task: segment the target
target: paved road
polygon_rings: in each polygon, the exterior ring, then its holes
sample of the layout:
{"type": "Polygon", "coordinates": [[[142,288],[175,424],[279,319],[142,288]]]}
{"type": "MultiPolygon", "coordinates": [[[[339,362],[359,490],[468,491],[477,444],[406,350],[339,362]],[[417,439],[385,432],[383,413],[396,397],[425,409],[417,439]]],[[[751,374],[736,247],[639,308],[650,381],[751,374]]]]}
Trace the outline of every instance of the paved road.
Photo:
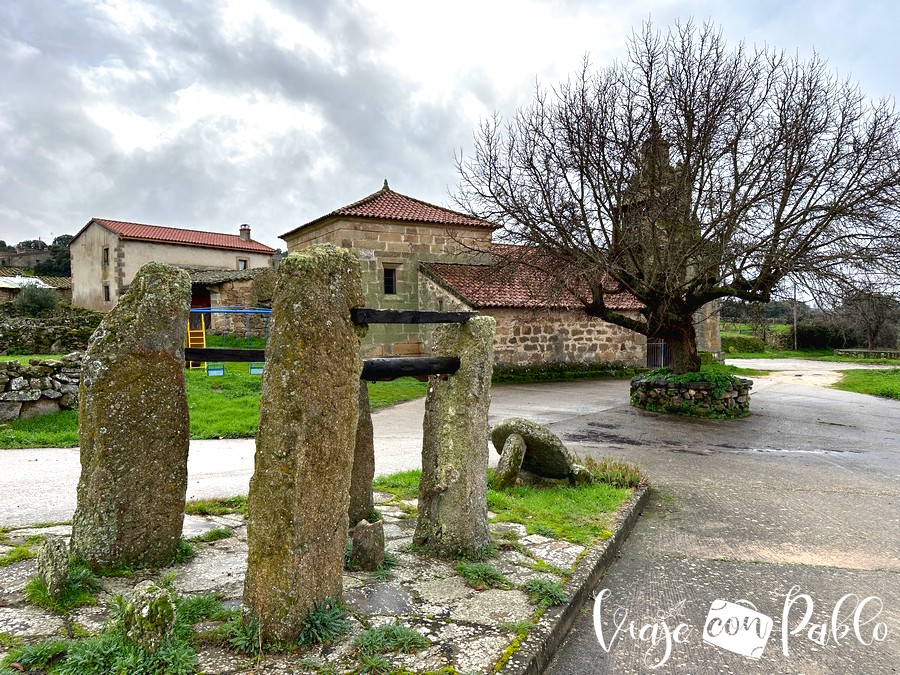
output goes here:
{"type": "MultiPolygon", "coordinates": [[[[80,470],[78,449],[46,449],[0,450],[0,526],[19,526],[43,522],[69,520],[75,508],[77,483],[80,470]]],[[[491,423],[506,417],[517,415],[548,424],[618,406],[627,398],[627,383],[618,382],[612,387],[597,386],[589,381],[557,384],[497,386],[492,391],[491,423]]],[[[187,498],[194,499],[246,494],[253,469],[254,439],[192,441],[189,455],[189,480],[187,498]]],[[[424,398],[373,413],[376,445],[376,473],[380,475],[421,467],[422,424],[424,409],[424,398]]],[[[497,454],[492,452],[492,459],[496,462],[497,454]]]]}
{"type": "MultiPolygon", "coordinates": [[[[591,606],[582,614],[548,671],[552,675],[652,673],[900,673],[900,403],[814,386],[815,378],[792,376],[814,366],[801,363],[789,373],[755,380],[752,417],[733,421],[706,421],[666,417],[621,406],[553,425],[578,452],[618,457],[641,463],[655,485],[651,504],[597,591],[602,592],[599,615],[607,650],[600,645],[591,606]],[[772,620],[772,632],[759,661],[703,641],[706,622],[736,651],[752,648],[752,629],[731,635],[718,629],[733,615],[732,628],[744,610],[732,603],[746,599],[772,620]],[[830,625],[835,606],[845,594],[855,594],[838,607],[835,632],[830,625]],[[813,608],[805,626],[794,635],[790,632],[803,621],[807,605],[813,608]],[[858,638],[854,627],[854,609],[860,604],[858,638]],[[872,640],[872,633],[887,630],[886,641],[872,640]],[[673,635],[667,654],[666,625],[673,635]],[[612,637],[617,623],[623,627],[617,639],[612,637]],[[656,626],[658,641],[652,644],[652,626],[656,626]]],[[[754,363],[759,368],[781,365],[754,363]]]]}

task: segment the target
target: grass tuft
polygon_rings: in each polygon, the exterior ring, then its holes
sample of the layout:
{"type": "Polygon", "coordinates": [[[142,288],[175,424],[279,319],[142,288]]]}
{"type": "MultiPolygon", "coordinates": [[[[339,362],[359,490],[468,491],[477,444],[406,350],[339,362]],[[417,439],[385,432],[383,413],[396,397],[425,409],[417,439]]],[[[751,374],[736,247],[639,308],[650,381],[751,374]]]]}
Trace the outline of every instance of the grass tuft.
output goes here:
{"type": "Polygon", "coordinates": [[[0,567],[4,567],[36,557],[29,547],[30,546],[20,545],[14,547],[3,555],[0,555],[0,567]]]}
{"type": "Polygon", "coordinates": [[[530,601],[534,604],[544,608],[565,603],[569,598],[567,594],[563,589],[561,583],[551,581],[544,579],[531,579],[524,584],[523,589],[529,596],[530,601]]]}
{"type": "Polygon", "coordinates": [[[223,527],[217,527],[191,538],[190,541],[196,543],[205,543],[217,541],[229,538],[231,537],[233,533],[231,529],[223,527]]]}
{"type": "Polygon", "coordinates": [[[350,629],[343,606],[338,600],[327,598],[320,603],[316,603],[313,610],[308,614],[300,634],[299,643],[301,647],[305,647],[329,643],[350,629]]]}
{"type": "Polygon", "coordinates": [[[62,614],[80,606],[91,606],[96,604],[96,593],[101,590],[98,578],[88,566],[79,562],[75,562],[70,567],[68,577],[59,598],[54,598],[49,594],[45,581],[38,576],[32,577],[26,584],[24,588],[24,596],[28,603],[37,606],[62,614]]]}
{"type": "Polygon", "coordinates": [[[589,456],[582,458],[582,463],[597,480],[618,488],[635,488],[648,485],[649,481],[639,466],[609,458],[602,458],[597,460],[589,456]]]}
{"type": "Polygon", "coordinates": [[[192,543],[183,537],[181,537],[177,545],[170,564],[181,564],[189,562],[196,554],[196,548],[193,543],[192,543]]]}
{"type": "Polygon", "coordinates": [[[369,655],[391,653],[415,653],[422,649],[427,648],[430,643],[426,637],[417,631],[401,625],[385,625],[362,632],[354,642],[354,647],[360,654],[369,655]]]}
{"type": "Polygon", "coordinates": [[[239,495],[234,497],[206,499],[188,501],[185,506],[185,513],[191,515],[220,516],[235,513],[239,513],[247,517],[247,497],[239,495]]]}
{"type": "Polygon", "coordinates": [[[482,590],[486,588],[492,588],[509,589],[513,587],[510,581],[492,565],[489,563],[475,562],[477,563],[459,563],[454,570],[465,580],[466,585],[477,590],[482,590]]]}

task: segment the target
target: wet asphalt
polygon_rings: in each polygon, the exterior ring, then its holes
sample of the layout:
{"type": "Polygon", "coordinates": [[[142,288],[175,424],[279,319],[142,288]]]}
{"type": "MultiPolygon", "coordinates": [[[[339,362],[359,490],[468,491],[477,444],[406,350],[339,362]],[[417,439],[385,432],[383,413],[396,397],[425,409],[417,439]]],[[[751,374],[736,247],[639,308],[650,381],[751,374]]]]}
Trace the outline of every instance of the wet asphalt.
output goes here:
{"type": "Polygon", "coordinates": [[[597,590],[600,600],[585,608],[547,672],[554,675],[653,673],[738,673],[871,674],[900,672],[900,403],[807,384],[815,376],[800,370],[755,380],[750,418],[728,421],[709,421],[659,415],[620,406],[551,426],[578,453],[620,458],[639,463],[653,483],[652,501],[597,590]]]}

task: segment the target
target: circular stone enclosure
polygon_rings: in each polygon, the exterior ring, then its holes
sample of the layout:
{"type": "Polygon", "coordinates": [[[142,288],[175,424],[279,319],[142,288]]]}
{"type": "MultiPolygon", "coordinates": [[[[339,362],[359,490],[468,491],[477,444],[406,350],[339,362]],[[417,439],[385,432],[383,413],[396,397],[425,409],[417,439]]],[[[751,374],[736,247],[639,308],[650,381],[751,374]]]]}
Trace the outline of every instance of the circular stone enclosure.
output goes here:
{"type": "Polygon", "coordinates": [[[645,376],[636,376],[631,381],[631,390],[630,401],[632,406],[655,412],[670,413],[707,418],[731,418],[742,417],[750,414],[750,391],[753,381],[741,378],[731,378],[728,383],[703,381],[680,382],[657,376],[651,377],[645,376]]]}

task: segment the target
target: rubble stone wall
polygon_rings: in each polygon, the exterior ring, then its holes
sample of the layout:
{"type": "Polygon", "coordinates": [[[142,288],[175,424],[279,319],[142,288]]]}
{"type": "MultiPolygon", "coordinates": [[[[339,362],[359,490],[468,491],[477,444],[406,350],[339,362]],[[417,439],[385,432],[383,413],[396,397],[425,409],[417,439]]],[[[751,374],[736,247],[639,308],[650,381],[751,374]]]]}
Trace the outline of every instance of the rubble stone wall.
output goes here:
{"type": "Polygon", "coordinates": [[[26,365],[16,361],[0,362],[0,423],[19,418],[25,419],[66,409],[77,408],[82,358],[81,353],[75,352],[59,360],[31,358],[26,365]]]}
{"type": "Polygon", "coordinates": [[[700,417],[740,417],[750,414],[750,392],[752,381],[738,377],[735,384],[722,387],[710,382],[674,382],[661,378],[648,378],[637,376],[631,380],[631,405],[644,409],[661,412],[669,412],[700,417]]]}

